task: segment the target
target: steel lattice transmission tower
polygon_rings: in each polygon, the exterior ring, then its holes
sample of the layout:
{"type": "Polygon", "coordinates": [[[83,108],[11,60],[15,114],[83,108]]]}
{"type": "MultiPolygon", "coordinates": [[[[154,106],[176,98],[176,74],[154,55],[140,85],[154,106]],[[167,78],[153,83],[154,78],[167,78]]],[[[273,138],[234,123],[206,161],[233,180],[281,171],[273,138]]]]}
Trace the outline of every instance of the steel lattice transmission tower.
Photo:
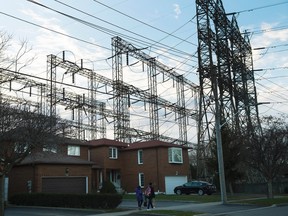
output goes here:
{"type": "Polygon", "coordinates": [[[199,126],[197,160],[198,168],[198,177],[208,175],[205,172],[205,160],[209,152],[207,148],[211,142],[211,138],[215,132],[215,98],[218,99],[221,126],[229,120],[233,128],[238,130],[245,129],[256,130],[261,130],[259,122],[255,82],[254,77],[251,46],[247,34],[243,37],[239,30],[236,18],[233,16],[231,20],[227,17],[221,0],[196,0],[197,25],[198,31],[198,61],[200,89],[199,114],[199,126]]]}
{"type": "Polygon", "coordinates": [[[132,140],[143,139],[143,135],[147,140],[162,140],[188,146],[189,142],[187,139],[187,122],[189,118],[195,119],[196,111],[190,110],[186,108],[184,90],[190,90],[193,92],[198,92],[198,86],[172,69],[158,61],[154,58],[143,52],[141,48],[137,48],[132,44],[119,37],[112,37],[112,58],[113,86],[113,94],[114,132],[114,136],[116,140],[128,142],[132,140]],[[122,55],[126,55],[127,66],[129,62],[129,56],[141,61],[144,69],[144,64],[147,68],[148,90],[141,90],[132,85],[128,85],[123,82],[123,62],[122,55]],[[132,96],[137,96],[137,100],[148,104],[149,108],[149,118],[150,130],[148,133],[144,131],[134,129],[130,127],[130,115],[129,110],[130,100],[132,96]],[[179,139],[172,139],[161,134],[159,130],[159,111],[160,109],[172,111],[176,115],[175,123],[178,123],[179,131],[179,139]],[[157,78],[161,74],[176,83],[176,88],[177,100],[175,104],[159,96],[157,88],[158,83],[157,78]]]}

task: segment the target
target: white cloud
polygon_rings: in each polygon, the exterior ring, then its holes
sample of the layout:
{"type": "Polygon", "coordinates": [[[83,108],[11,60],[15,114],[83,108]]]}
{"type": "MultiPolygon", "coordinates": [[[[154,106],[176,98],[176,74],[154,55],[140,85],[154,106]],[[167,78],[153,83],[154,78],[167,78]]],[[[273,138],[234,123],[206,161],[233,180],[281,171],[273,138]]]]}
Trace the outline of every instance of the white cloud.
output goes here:
{"type": "Polygon", "coordinates": [[[175,4],[173,5],[174,9],[174,13],[175,13],[174,17],[177,19],[178,19],[180,14],[182,13],[180,7],[180,5],[179,4],[175,4]]]}
{"type": "Polygon", "coordinates": [[[276,31],[274,30],[270,31],[268,30],[279,26],[278,23],[262,23],[261,28],[264,32],[253,36],[251,42],[253,48],[262,48],[264,49],[254,50],[253,53],[254,65],[254,69],[262,69],[262,71],[255,71],[255,78],[259,102],[270,102],[270,104],[259,106],[259,115],[278,115],[282,113],[287,113],[287,100],[285,96],[288,90],[287,87],[287,69],[280,69],[287,66],[287,58],[285,54],[287,52],[280,52],[286,49],[282,46],[277,46],[288,42],[288,30],[286,29],[276,31]]]}

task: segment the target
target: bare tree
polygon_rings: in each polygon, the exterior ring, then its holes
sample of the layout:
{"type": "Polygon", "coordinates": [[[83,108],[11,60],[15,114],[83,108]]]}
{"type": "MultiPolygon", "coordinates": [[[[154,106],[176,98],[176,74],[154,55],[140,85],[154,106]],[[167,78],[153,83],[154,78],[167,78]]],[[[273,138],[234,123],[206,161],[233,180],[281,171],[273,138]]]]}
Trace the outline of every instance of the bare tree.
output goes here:
{"type": "Polygon", "coordinates": [[[56,148],[62,137],[63,123],[57,118],[37,113],[37,109],[32,111],[27,108],[26,105],[12,106],[6,103],[0,105],[0,180],[1,188],[0,192],[1,196],[1,204],[2,216],[4,211],[3,206],[4,202],[3,198],[4,178],[15,165],[19,163],[33,151],[42,151],[43,148],[49,149],[56,148]]]}
{"type": "MultiPolygon", "coordinates": [[[[9,95],[6,101],[3,98],[0,85],[0,216],[4,216],[4,183],[5,177],[13,167],[15,165],[19,163],[28,155],[32,152],[38,149],[41,150],[44,148],[50,149],[59,142],[60,135],[66,126],[57,116],[46,116],[38,112],[37,108],[30,105],[29,102],[25,103],[25,100],[21,100],[21,103],[9,101],[9,95]]],[[[0,84],[5,82],[1,74],[1,70],[13,70],[19,72],[19,71],[33,62],[34,57],[26,57],[26,55],[31,49],[26,41],[21,41],[16,48],[11,44],[12,37],[4,32],[0,32],[0,84]]]]}
{"type": "Polygon", "coordinates": [[[285,166],[287,162],[288,156],[288,125],[284,118],[278,118],[270,116],[262,119],[263,134],[256,134],[247,140],[247,144],[248,144],[246,153],[247,157],[245,157],[248,164],[251,168],[256,170],[261,173],[267,182],[268,194],[267,193],[268,198],[273,198],[273,194],[272,185],[274,179],[279,175],[281,175],[282,170],[285,166]]]}
{"type": "Polygon", "coordinates": [[[7,33],[0,31],[0,68],[3,69],[10,69],[18,72],[29,65],[35,60],[35,56],[31,57],[27,55],[32,49],[32,48],[28,46],[28,41],[24,40],[19,41],[18,46],[12,46],[12,36],[7,34],[7,33]],[[12,50],[14,51],[10,52],[8,52],[12,50]],[[14,52],[15,49],[15,54],[14,52]]]}

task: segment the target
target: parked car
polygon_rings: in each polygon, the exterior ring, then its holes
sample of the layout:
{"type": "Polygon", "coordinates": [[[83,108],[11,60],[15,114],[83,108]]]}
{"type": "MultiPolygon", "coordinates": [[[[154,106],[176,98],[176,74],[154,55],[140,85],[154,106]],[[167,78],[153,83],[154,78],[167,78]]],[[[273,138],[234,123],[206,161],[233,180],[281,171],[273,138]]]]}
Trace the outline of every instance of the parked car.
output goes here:
{"type": "Polygon", "coordinates": [[[175,187],[174,189],[174,193],[179,195],[183,194],[187,194],[195,193],[201,195],[208,194],[206,195],[211,195],[211,194],[216,192],[216,186],[208,182],[202,181],[191,181],[179,186],[175,187]]]}

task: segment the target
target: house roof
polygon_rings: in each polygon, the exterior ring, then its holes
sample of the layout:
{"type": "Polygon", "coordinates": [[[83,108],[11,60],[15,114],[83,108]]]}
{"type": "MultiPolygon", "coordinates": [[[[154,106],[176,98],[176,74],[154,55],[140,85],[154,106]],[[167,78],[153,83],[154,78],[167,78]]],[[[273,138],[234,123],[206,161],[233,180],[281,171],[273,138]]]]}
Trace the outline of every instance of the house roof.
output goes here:
{"type": "Polygon", "coordinates": [[[66,138],[64,140],[63,138],[63,143],[67,144],[70,145],[68,144],[73,145],[87,145],[87,141],[83,140],[76,139],[66,138]]]}
{"type": "Polygon", "coordinates": [[[129,144],[122,142],[108,139],[104,138],[101,139],[93,140],[87,142],[87,145],[90,146],[94,147],[105,146],[110,146],[123,148],[127,148],[129,144]]]}
{"type": "Polygon", "coordinates": [[[130,145],[125,149],[123,150],[132,150],[148,148],[163,147],[176,147],[186,149],[191,149],[191,147],[179,145],[166,142],[162,141],[154,140],[152,140],[150,141],[141,142],[128,144],[130,145]]]}
{"type": "Polygon", "coordinates": [[[77,157],[69,156],[66,155],[49,152],[37,152],[26,157],[19,165],[36,164],[68,164],[87,165],[95,165],[95,162],[93,162],[81,159],[77,157]]]}
{"type": "Polygon", "coordinates": [[[175,144],[157,140],[153,140],[141,142],[130,143],[126,143],[118,141],[105,138],[100,139],[88,141],[72,140],[66,140],[65,144],[80,145],[92,147],[99,147],[104,146],[109,147],[111,146],[120,148],[123,150],[131,150],[147,148],[164,147],[176,147],[186,149],[191,149],[191,147],[175,144]]]}

